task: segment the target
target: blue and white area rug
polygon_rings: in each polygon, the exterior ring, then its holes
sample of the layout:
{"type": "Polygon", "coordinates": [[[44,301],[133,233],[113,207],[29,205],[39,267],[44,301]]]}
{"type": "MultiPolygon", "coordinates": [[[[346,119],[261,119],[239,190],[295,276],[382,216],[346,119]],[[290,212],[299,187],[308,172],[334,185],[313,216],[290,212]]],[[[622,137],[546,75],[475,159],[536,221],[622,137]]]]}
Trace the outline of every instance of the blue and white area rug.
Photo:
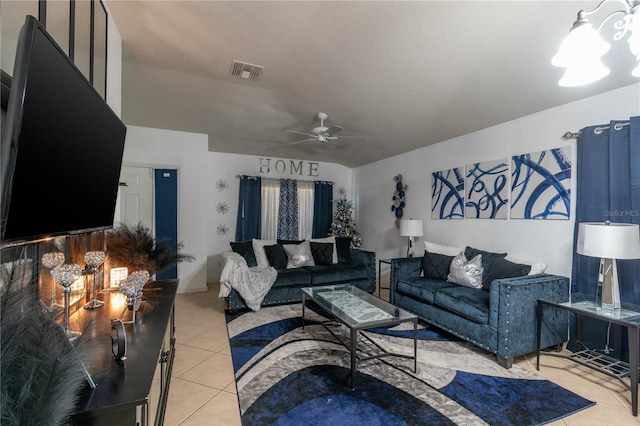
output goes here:
{"type": "MultiPolygon", "coordinates": [[[[592,406],[593,402],[517,366],[507,370],[497,364],[494,356],[469,344],[438,333],[431,328],[420,328],[418,346],[418,372],[413,374],[413,360],[393,357],[365,361],[359,365],[354,392],[350,386],[350,354],[320,323],[327,319],[308,305],[306,311],[306,327],[302,329],[301,304],[263,308],[257,312],[243,312],[226,316],[242,422],[246,426],[271,425],[369,425],[534,425],[548,423],[592,406]]],[[[413,355],[413,324],[407,323],[391,329],[377,329],[366,332],[369,337],[389,351],[413,355]]],[[[362,346],[363,351],[371,351],[374,345],[362,346]]]]}

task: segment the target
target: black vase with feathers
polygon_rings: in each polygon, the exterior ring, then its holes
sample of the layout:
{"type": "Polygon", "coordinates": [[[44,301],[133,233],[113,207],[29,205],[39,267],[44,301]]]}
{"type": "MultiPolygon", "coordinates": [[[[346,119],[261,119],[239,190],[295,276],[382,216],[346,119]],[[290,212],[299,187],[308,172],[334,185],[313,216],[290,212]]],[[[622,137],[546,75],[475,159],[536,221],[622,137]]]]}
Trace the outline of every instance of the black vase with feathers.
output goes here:
{"type": "Polygon", "coordinates": [[[157,240],[153,236],[150,229],[146,227],[141,223],[136,225],[120,224],[112,230],[107,232],[106,241],[106,252],[112,263],[121,266],[126,266],[130,271],[141,270],[147,270],[152,275],[180,262],[194,260],[193,256],[179,253],[183,246],[182,242],[175,245],[164,239],[157,240]]]}

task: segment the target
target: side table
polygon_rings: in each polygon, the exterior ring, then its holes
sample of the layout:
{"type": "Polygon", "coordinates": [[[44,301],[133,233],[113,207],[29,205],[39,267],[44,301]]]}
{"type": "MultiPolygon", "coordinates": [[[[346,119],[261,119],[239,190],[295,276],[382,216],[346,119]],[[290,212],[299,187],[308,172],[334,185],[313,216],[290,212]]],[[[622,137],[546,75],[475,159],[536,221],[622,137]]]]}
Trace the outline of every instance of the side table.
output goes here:
{"type": "Polygon", "coordinates": [[[382,287],[381,284],[381,267],[383,263],[389,265],[389,268],[390,267],[392,259],[378,259],[378,297],[381,297],[381,290],[384,289],[390,289],[390,286],[386,287],[382,287]]]}
{"type": "Polygon", "coordinates": [[[556,353],[544,352],[548,355],[569,359],[579,364],[619,379],[624,383],[623,379],[629,376],[630,384],[632,411],[633,417],[638,415],[638,346],[640,331],[640,306],[636,307],[627,305],[623,308],[612,312],[604,311],[593,300],[595,296],[573,293],[569,302],[556,302],[540,299],[537,305],[537,346],[536,369],[540,370],[541,339],[542,319],[545,306],[567,311],[575,314],[576,318],[578,351],[568,355],[556,353]],[[626,327],[628,332],[628,341],[629,363],[623,362],[598,351],[584,347],[581,341],[581,319],[584,316],[597,319],[626,327]]]}

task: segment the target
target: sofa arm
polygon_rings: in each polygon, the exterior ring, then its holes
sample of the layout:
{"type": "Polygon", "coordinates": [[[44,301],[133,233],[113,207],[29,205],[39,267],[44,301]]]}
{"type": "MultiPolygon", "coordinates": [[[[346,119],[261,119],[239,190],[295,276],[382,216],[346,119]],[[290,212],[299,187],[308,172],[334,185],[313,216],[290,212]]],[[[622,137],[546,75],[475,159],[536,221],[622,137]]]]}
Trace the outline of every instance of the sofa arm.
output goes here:
{"type": "Polygon", "coordinates": [[[396,258],[391,260],[390,275],[390,303],[395,304],[395,295],[398,282],[403,279],[420,277],[422,257],[412,257],[410,258],[396,258]]]}
{"type": "MultiPolygon", "coordinates": [[[[560,276],[547,274],[539,274],[515,278],[499,279],[492,281],[490,289],[490,311],[489,326],[497,331],[497,356],[508,359],[535,351],[537,338],[537,299],[543,299],[559,302],[569,301],[569,278],[560,276]]],[[[549,311],[545,310],[542,334],[541,349],[560,344],[568,340],[568,330],[569,318],[568,313],[549,307],[549,311]]]]}
{"type": "Polygon", "coordinates": [[[375,293],[377,281],[376,276],[376,253],[374,252],[361,249],[350,248],[351,263],[355,263],[364,264],[367,270],[367,279],[369,283],[367,287],[371,289],[370,293],[375,293]]]}

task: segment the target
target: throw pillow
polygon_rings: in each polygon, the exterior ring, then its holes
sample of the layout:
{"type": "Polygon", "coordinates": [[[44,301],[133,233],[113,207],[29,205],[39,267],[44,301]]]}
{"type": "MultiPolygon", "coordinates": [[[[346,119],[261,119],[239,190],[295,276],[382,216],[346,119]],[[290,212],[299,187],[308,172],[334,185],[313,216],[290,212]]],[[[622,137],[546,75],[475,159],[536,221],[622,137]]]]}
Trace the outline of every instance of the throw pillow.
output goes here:
{"type": "Polygon", "coordinates": [[[534,261],[519,258],[510,254],[509,254],[504,258],[507,260],[514,263],[518,263],[532,266],[528,275],[532,275],[541,274],[545,272],[547,267],[547,263],[534,261]]]}
{"type": "Polygon", "coordinates": [[[436,253],[425,252],[422,261],[422,268],[424,272],[424,277],[426,278],[446,280],[448,275],[451,263],[455,256],[449,256],[436,253]]]}
{"type": "Polygon", "coordinates": [[[283,247],[287,255],[288,259],[286,267],[287,269],[294,268],[298,268],[304,266],[315,266],[314,262],[312,252],[311,254],[310,242],[306,241],[297,245],[293,244],[285,245],[283,247]]]}
{"type": "Polygon", "coordinates": [[[333,257],[333,244],[329,243],[324,243],[310,242],[311,251],[312,255],[315,265],[331,265],[333,257]]]}
{"type": "Polygon", "coordinates": [[[495,260],[486,276],[483,280],[483,288],[490,289],[491,284],[494,279],[519,277],[527,275],[531,269],[531,265],[521,264],[511,262],[503,258],[499,258],[495,260]]]}
{"type": "Polygon", "coordinates": [[[305,240],[293,240],[277,239],[277,243],[284,245],[289,244],[299,244],[303,242],[305,240]]]}
{"type": "Polygon", "coordinates": [[[351,236],[347,237],[335,237],[337,256],[339,263],[351,263],[351,250],[350,252],[351,247],[352,237],[351,236]]]}
{"type": "Polygon", "coordinates": [[[483,280],[491,267],[491,266],[496,259],[505,257],[507,253],[495,253],[482,250],[474,248],[467,246],[464,252],[466,259],[472,259],[479,254],[483,255],[482,256],[483,280]]]}
{"type": "Polygon", "coordinates": [[[264,246],[264,248],[269,264],[276,269],[285,269],[287,265],[287,261],[288,259],[286,253],[283,248],[283,245],[278,243],[278,244],[268,246],[264,246]]]}
{"type": "Polygon", "coordinates": [[[334,245],[333,252],[332,263],[338,263],[338,257],[336,247],[336,237],[334,236],[328,236],[330,237],[320,238],[316,238],[309,240],[312,242],[327,243],[331,243],[334,245]]]}
{"type": "Polygon", "coordinates": [[[270,266],[263,246],[278,244],[276,240],[267,240],[257,239],[253,238],[252,243],[257,265],[259,267],[268,267],[270,266]]]}
{"type": "Polygon", "coordinates": [[[459,254],[459,253],[463,251],[463,247],[457,247],[444,245],[427,241],[424,241],[425,251],[427,252],[441,254],[449,256],[455,256],[459,254]]]}
{"type": "Polygon", "coordinates": [[[482,261],[482,255],[478,255],[468,262],[463,251],[461,253],[454,257],[451,263],[449,273],[447,277],[447,281],[457,284],[469,287],[480,289],[482,288],[482,276],[483,272],[482,261]]]}
{"type": "Polygon", "coordinates": [[[252,241],[245,241],[241,242],[230,242],[230,245],[233,252],[237,253],[243,257],[249,267],[253,267],[257,265],[255,254],[253,248],[252,241]]]}

